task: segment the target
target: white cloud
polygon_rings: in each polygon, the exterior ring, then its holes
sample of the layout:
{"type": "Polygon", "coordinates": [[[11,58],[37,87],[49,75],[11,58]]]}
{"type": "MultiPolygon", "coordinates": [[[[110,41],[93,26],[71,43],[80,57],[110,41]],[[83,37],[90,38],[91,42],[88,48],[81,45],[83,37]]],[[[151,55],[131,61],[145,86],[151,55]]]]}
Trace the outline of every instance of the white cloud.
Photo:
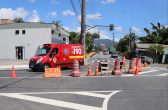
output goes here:
{"type": "MultiPolygon", "coordinates": [[[[98,29],[94,28],[92,30],[91,28],[88,32],[92,33],[90,34],[97,33],[98,33],[98,29]]],[[[86,30],[87,30],[87,29],[86,28],[86,30]]]]}
{"type": "Polygon", "coordinates": [[[66,26],[63,26],[63,28],[69,32],[70,32],[70,27],[66,26]]]}
{"type": "Polygon", "coordinates": [[[92,14],[86,15],[87,19],[93,20],[97,19],[101,19],[102,15],[99,13],[94,13],[96,14],[92,14]]]}
{"type": "Polygon", "coordinates": [[[73,32],[80,33],[81,31],[81,27],[75,27],[63,26],[63,28],[69,32],[73,32]]]}
{"type": "Polygon", "coordinates": [[[102,3],[105,4],[111,4],[116,2],[116,0],[102,0],[102,3]]]}
{"type": "Polygon", "coordinates": [[[29,2],[34,3],[37,1],[35,0],[28,0],[29,2]]]}
{"type": "MultiPolygon", "coordinates": [[[[109,31],[105,30],[101,30],[99,31],[100,37],[100,39],[108,39],[113,40],[113,36],[110,32],[109,34],[109,31]]],[[[120,40],[116,35],[114,40],[118,42],[120,40]]]]}
{"type": "Polygon", "coordinates": [[[168,25],[165,25],[165,28],[168,28],[168,25]]]}
{"type": "Polygon", "coordinates": [[[77,18],[79,21],[80,23],[81,21],[81,16],[80,14],[77,18]]]}
{"type": "Polygon", "coordinates": [[[116,26],[115,25],[114,30],[118,32],[122,32],[123,30],[124,29],[120,26],[116,26]]]}
{"type": "Polygon", "coordinates": [[[51,3],[54,4],[58,4],[59,2],[59,0],[51,0],[51,3]]]}
{"type": "Polygon", "coordinates": [[[40,18],[36,10],[33,10],[32,13],[31,17],[27,20],[30,22],[39,22],[40,20],[40,18]]]}
{"type": "Polygon", "coordinates": [[[140,33],[141,30],[137,27],[134,26],[131,28],[134,33],[140,33]]]}
{"type": "Polygon", "coordinates": [[[101,30],[99,31],[100,39],[112,39],[111,36],[110,38],[107,32],[108,31],[103,30],[101,30]]]}
{"type": "Polygon", "coordinates": [[[70,10],[66,10],[62,12],[63,16],[75,16],[75,13],[70,10]]]}
{"type": "Polygon", "coordinates": [[[109,39],[109,36],[103,33],[100,33],[100,39],[109,39]]]}
{"type": "Polygon", "coordinates": [[[48,14],[53,17],[57,16],[57,13],[54,11],[53,11],[50,13],[48,14]]]}
{"type": "Polygon", "coordinates": [[[81,27],[77,27],[71,30],[74,32],[78,32],[78,34],[81,30],[81,27]]]}
{"type": "Polygon", "coordinates": [[[0,19],[10,19],[19,18],[20,17],[24,19],[28,14],[28,12],[23,8],[18,8],[15,10],[11,8],[0,8],[0,19]]]}

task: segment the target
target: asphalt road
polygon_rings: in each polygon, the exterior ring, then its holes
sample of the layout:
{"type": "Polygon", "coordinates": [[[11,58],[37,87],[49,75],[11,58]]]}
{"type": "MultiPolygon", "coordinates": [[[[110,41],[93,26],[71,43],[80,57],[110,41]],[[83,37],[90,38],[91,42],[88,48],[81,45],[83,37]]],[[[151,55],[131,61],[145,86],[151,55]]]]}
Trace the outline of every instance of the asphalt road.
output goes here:
{"type": "Polygon", "coordinates": [[[63,77],[59,78],[44,78],[42,72],[32,72],[28,70],[24,70],[16,71],[17,77],[16,79],[9,78],[11,71],[0,71],[0,110],[168,110],[168,71],[166,68],[153,67],[147,68],[137,76],[134,76],[129,74],[125,74],[121,76],[114,76],[110,75],[104,76],[95,76],[89,77],[84,75],[80,77],[73,77],[69,76],[71,69],[66,70],[62,70],[63,77]]]}

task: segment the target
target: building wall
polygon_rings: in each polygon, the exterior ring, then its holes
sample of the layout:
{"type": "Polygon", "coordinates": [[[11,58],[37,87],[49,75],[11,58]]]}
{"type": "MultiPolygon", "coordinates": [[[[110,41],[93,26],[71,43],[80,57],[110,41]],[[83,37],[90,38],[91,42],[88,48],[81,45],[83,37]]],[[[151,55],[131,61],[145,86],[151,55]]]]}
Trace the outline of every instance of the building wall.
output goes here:
{"type": "Polygon", "coordinates": [[[23,59],[30,59],[35,53],[38,46],[43,44],[46,43],[51,43],[51,28],[23,28],[21,29],[0,29],[0,49],[1,53],[0,55],[0,59],[16,59],[16,46],[22,46],[24,48],[24,52],[23,59]],[[18,32],[20,33],[16,35],[16,30],[20,31],[18,32]],[[22,30],[25,30],[25,34],[22,34],[22,30]]]}
{"type": "Polygon", "coordinates": [[[13,20],[5,19],[0,19],[0,24],[5,24],[14,23],[14,21],[13,20]]]}
{"type": "Polygon", "coordinates": [[[162,63],[164,63],[168,64],[168,47],[164,49],[164,53],[162,59],[162,63]]]}
{"type": "Polygon", "coordinates": [[[59,28],[54,25],[53,24],[52,31],[53,31],[52,34],[52,43],[56,43],[60,44],[61,43],[65,44],[69,44],[69,33],[63,29],[61,28],[59,28]]]}

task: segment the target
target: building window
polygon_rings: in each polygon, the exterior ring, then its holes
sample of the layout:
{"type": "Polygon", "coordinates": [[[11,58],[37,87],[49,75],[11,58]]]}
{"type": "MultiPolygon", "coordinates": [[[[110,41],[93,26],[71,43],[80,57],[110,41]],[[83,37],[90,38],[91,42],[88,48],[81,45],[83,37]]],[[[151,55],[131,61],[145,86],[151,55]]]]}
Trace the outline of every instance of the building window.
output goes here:
{"type": "Polygon", "coordinates": [[[61,33],[59,33],[59,38],[61,35],[61,33]]]}
{"type": "Polygon", "coordinates": [[[51,34],[54,34],[54,30],[51,30],[51,34]]]}
{"type": "Polygon", "coordinates": [[[66,41],[66,38],[63,38],[63,41],[66,41]]]}
{"type": "Polygon", "coordinates": [[[26,34],[26,31],[24,30],[22,30],[22,34],[26,34]]]}
{"type": "Polygon", "coordinates": [[[15,35],[18,35],[19,34],[19,30],[15,30],[15,35]]]}

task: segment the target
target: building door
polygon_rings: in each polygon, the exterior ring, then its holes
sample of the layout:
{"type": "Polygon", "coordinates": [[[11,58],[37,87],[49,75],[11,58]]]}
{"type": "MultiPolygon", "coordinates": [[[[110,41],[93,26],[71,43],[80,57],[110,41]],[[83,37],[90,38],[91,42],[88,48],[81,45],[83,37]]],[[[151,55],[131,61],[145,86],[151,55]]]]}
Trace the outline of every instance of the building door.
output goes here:
{"type": "Polygon", "coordinates": [[[16,59],[22,60],[23,58],[23,47],[19,46],[20,47],[16,47],[16,59]]]}

